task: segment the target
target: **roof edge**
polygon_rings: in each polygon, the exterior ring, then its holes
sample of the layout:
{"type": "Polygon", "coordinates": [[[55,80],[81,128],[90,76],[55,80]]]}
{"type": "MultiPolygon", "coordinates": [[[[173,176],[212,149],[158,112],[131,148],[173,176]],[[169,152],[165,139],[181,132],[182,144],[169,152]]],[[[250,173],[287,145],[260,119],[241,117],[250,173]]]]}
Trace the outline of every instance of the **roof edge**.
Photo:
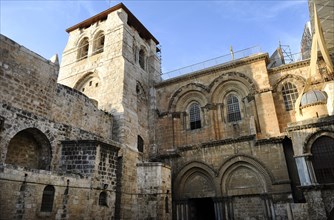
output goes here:
{"type": "Polygon", "coordinates": [[[123,9],[128,15],[128,22],[127,20],[128,25],[132,26],[137,30],[141,37],[145,38],[146,39],[152,39],[158,46],[159,42],[158,41],[146,28],[132,13],[123,3],[120,3],[104,11],[100,12],[100,13],[81,22],[73,26],[66,29],[66,32],[69,33],[79,28],[83,28],[87,27],[96,22],[108,16],[110,13],[115,11],[119,9],[123,9]]]}

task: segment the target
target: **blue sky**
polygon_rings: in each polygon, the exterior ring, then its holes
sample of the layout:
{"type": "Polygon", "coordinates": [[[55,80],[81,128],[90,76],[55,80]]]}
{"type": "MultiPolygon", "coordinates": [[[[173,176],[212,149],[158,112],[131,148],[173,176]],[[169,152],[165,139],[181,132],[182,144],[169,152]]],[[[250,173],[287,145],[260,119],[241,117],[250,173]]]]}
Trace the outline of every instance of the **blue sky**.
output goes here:
{"type": "MultiPolygon", "coordinates": [[[[271,55],[278,46],[279,41],[285,45],[290,45],[292,52],[299,52],[301,38],[305,24],[309,19],[308,5],[306,0],[246,1],[241,0],[199,1],[140,1],[133,0],[131,1],[122,1],[158,40],[162,48],[162,71],[166,72],[216,57],[229,53],[231,44],[235,52],[236,51],[255,46],[260,46],[263,52],[267,52],[271,55]]],[[[50,0],[30,1],[1,0],[1,17],[0,29],[1,33],[22,45],[48,59],[56,53],[60,56],[67,42],[68,35],[64,30],[120,2],[120,1],[96,0],[74,1],[64,0],[48,1],[50,0]]]]}

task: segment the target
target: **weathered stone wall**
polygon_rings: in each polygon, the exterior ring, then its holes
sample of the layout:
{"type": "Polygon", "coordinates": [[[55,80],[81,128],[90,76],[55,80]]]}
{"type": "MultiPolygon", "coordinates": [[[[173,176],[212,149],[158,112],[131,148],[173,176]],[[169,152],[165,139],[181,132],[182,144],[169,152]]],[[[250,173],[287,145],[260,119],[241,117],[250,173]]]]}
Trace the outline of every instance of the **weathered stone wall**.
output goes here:
{"type": "Polygon", "coordinates": [[[275,219],[279,220],[288,219],[302,220],[306,220],[310,219],[308,213],[308,204],[306,203],[276,203],[278,204],[274,204],[275,214],[275,219]]]}
{"type": "Polygon", "coordinates": [[[1,161],[5,160],[7,147],[11,139],[21,131],[30,128],[36,128],[46,135],[49,142],[51,142],[54,165],[58,159],[59,148],[59,141],[67,139],[102,139],[106,142],[111,141],[112,129],[112,119],[111,115],[97,109],[86,96],[74,90],[56,83],[57,71],[58,67],[5,37],[1,35],[1,49],[4,55],[1,59],[0,75],[2,86],[0,87],[1,91],[1,104],[0,108],[1,115],[4,119],[3,126],[0,136],[2,140],[0,145],[1,153],[1,161]],[[33,101],[36,99],[43,99],[43,101],[33,101]]]}
{"type": "Polygon", "coordinates": [[[13,107],[25,109],[33,114],[44,117],[50,117],[51,114],[52,104],[56,86],[56,82],[59,66],[45,59],[2,35],[0,35],[0,52],[1,56],[0,65],[0,79],[1,87],[0,100],[5,103],[9,104],[10,102],[13,107]]]}
{"type": "Polygon", "coordinates": [[[0,165],[0,177],[1,181],[0,188],[0,198],[2,202],[0,204],[0,219],[74,219],[109,219],[114,217],[115,195],[115,190],[111,188],[103,189],[99,187],[93,186],[90,178],[83,178],[76,175],[62,175],[49,171],[31,171],[8,165],[0,165]],[[41,206],[43,190],[48,185],[52,185],[55,189],[55,194],[52,212],[41,212],[41,206]],[[106,192],[108,196],[107,199],[108,206],[99,206],[99,196],[102,191],[106,192]]]}
{"type": "Polygon", "coordinates": [[[217,67],[193,73],[191,78],[187,77],[180,77],[176,79],[168,80],[156,85],[157,93],[157,100],[158,118],[156,122],[156,131],[155,141],[159,147],[159,151],[165,151],[171,149],[189,145],[217,140],[227,139],[256,134],[260,138],[277,137],[280,133],[278,126],[274,102],[265,65],[265,55],[261,54],[249,57],[237,62],[233,65],[227,64],[217,67]],[[241,120],[234,122],[228,122],[227,116],[225,96],[233,92],[239,95],[239,102],[240,106],[241,120]],[[193,101],[199,102],[201,109],[201,121],[202,125],[200,129],[191,130],[189,126],[189,114],[187,105],[193,101]]]}
{"type": "Polygon", "coordinates": [[[172,219],[171,186],[171,182],[170,167],[167,166],[160,163],[151,163],[145,162],[137,164],[137,171],[139,175],[137,179],[138,189],[138,203],[137,207],[138,219],[172,219]]]}
{"type": "Polygon", "coordinates": [[[56,84],[58,66],[33,53],[5,37],[1,35],[1,50],[0,71],[1,84],[0,91],[0,114],[2,121],[0,137],[1,170],[0,174],[1,186],[1,201],[7,201],[6,203],[1,202],[1,219],[77,219],[110,218],[114,217],[116,190],[117,147],[103,147],[108,145],[119,146],[112,139],[112,115],[97,109],[89,98],[77,91],[65,86],[56,84]],[[61,142],[65,140],[99,140],[101,144],[93,151],[94,155],[89,162],[78,148],[77,151],[62,149],[61,142]],[[40,208],[43,190],[46,185],[53,185],[56,191],[53,210],[50,214],[40,212],[40,208]],[[98,181],[85,177],[87,162],[94,164],[93,172],[98,181]],[[99,196],[102,191],[107,194],[107,206],[99,205],[99,196]],[[80,174],[69,176],[63,174],[68,172],[80,174]],[[76,164],[66,164],[73,160],[76,164]]]}
{"type": "Polygon", "coordinates": [[[80,91],[96,101],[98,108],[113,114],[113,139],[123,144],[120,153],[123,162],[119,165],[122,172],[119,184],[120,192],[119,205],[120,210],[119,217],[123,219],[131,219],[135,218],[137,209],[137,196],[138,190],[135,181],[138,177],[136,165],[140,161],[148,159],[149,149],[150,144],[149,129],[150,124],[148,119],[154,110],[154,103],[152,91],[153,84],[160,79],[160,63],[156,53],[156,43],[152,40],[145,40],[135,28],[128,25],[129,16],[125,10],[121,8],[108,14],[106,20],[95,22],[87,28],[79,28],[70,32],[68,42],[64,52],[58,82],[80,91]],[[99,53],[94,53],[94,41],[96,34],[103,32],[105,39],[103,52],[99,53]],[[87,57],[82,59],[77,57],[80,49],[78,46],[81,40],[87,36],[89,44],[87,57]],[[143,152],[138,152],[137,148],[137,144],[138,137],[142,138],[144,143],[143,152]],[[144,50],[144,64],[142,67],[139,62],[139,51],[144,50]]]}

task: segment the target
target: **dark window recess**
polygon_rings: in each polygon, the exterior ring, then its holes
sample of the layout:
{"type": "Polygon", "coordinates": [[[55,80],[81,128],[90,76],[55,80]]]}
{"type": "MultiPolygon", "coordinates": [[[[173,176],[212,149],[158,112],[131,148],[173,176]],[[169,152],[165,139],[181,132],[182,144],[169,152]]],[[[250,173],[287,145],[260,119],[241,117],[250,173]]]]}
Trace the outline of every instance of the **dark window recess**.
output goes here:
{"type": "Polygon", "coordinates": [[[165,213],[169,213],[169,205],[168,201],[169,199],[167,195],[165,198],[165,213]]]}
{"type": "Polygon", "coordinates": [[[330,183],[334,183],[334,139],[328,136],[322,136],[315,141],[312,146],[311,151],[313,157],[312,158],[313,167],[316,175],[317,181],[317,182],[321,184],[330,183]]]}
{"type": "Polygon", "coordinates": [[[141,68],[144,69],[145,69],[145,54],[144,50],[140,50],[139,53],[139,63],[141,68]]]}
{"type": "Polygon", "coordinates": [[[105,192],[101,192],[99,196],[99,205],[102,206],[107,206],[107,193],[105,192]]]}
{"type": "Polygon", "coordinates": [[[41,207],[41,212],[52,212],[53,204],[54,200],[55,188],[53,186],[49,185],[45,187],[43,193],[41,207]]]}
{"type": "Polygon", "coordinates": [[[241,114],[240,110],[239,101],[237,97],[231,94],[232,95],[228,95],[227,100],[227,116],[228,122],[233,122],[240,121],[241,119],[241,114]]]}
{"type": "Polygon", "coordinates": [[[5,119],[4,117],[0,116],[0,130],[4,127],[4,123],[5,119]]]}
{"type": "Polygon", "coordinates": [[[138,135],[137,140],[137,148],[139,152],[143,152],[144,150],[144,142],[141,136],[138,135]]]}
{"type": "Polygon", "coordinates": [[[195,103],[191,105],[189,110],[190,122],[190,129],[192,130],[201,128],[201,123],[200,108],[198,104],[196,103],[195,103]]]}

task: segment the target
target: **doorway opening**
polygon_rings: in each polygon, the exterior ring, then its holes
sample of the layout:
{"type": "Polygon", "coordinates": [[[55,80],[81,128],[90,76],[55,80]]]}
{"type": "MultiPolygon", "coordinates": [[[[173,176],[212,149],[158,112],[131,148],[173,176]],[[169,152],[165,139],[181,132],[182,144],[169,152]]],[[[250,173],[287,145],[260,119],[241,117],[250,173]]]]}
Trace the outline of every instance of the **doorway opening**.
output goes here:
{"type": "Polygon", "coordinates": [[[195,220],[215,220],[215,216],[214,205],[212,198],[198,198],[194,199],[190,199],[189,201],[190,209],[190,219],[195,220]]]}

